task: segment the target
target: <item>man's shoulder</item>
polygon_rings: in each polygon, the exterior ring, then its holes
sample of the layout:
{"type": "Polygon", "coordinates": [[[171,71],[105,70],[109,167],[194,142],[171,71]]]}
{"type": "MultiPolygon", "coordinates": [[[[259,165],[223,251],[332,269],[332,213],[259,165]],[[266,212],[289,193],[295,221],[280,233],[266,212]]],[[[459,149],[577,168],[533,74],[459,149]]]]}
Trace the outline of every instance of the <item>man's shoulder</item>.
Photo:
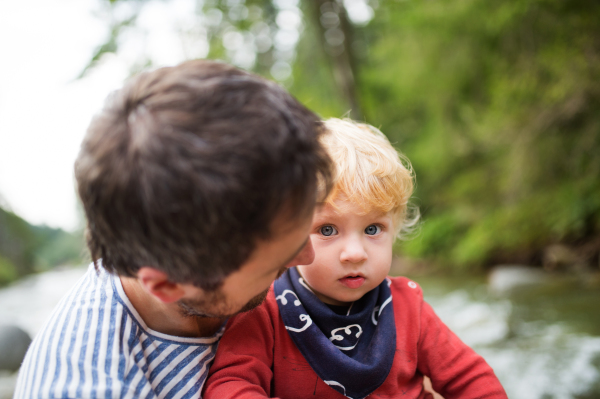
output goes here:
{"type": "Polygon", "coordinates": [[[68,291],[55,308],[46,326],[49,327],[54,323],[60,324],[57,318],[67,319],[80,317],[82,312],[90,315],[95,312],[103,311],[105,307],[113,307],[112,301],[117,301],[121,304],[118,297],[115,292],[115,287],[113,283],[114,277],[106,271],[100,266],[96,268],[92,263],[80,280],[68,291]]]}
{"type": "Polygon", "coordinates": [[[111,372],[111,368],[103,369],[99,367],[101,357],[106,365],[106,358],[112,359],[113,354],[102,350],[109,339],[116,340],[114,330],[122,323],[114,321],[122,315],[121,304],[115,301],[112,283],[110,275],[101,269],[97,270],[91,265],[83,276],[65,295],[54,309],[48,320],[34,339],[30,346],[19,372],[15,398],[26,398],[43,396],[54,397],[83,397],[82,387],[90,386],[92,372],[96,380],[104,378],[104,374],[111,372]]]}
{"type": "Polygon", "coordinates": [[[84,277],[63,300],[44,328],[32,343],[19,373],[15,398],[52,397],[76,398],[101,396],[126,398],[157,397],[153,393],[166,390],[174,395],[186,391],[199,394],[208,369],[208,365],[212,361],[221,332],[208,339],[197,339],[168,336],[149,329],[138,319],[121,287],[117,277],[110,275],[105,271],[90,268],[84,277]]]}

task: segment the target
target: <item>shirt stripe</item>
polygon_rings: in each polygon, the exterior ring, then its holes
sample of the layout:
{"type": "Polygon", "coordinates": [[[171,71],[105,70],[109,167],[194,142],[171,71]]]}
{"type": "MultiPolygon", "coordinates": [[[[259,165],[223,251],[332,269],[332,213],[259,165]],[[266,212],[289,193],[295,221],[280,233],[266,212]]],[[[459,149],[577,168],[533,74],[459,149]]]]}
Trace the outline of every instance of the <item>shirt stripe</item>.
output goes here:
{"type": "Polygon", "coordinates": [[[98,273],[91,264],[86,274],[60,302],[31,345],[20,369],[14,399],[53,398],[168,398],[181,399],[193,397],[198,399],[209,367],[213,359],[222,330],[210,338],[190,338],[169,336],[152,330],[147,327],[124,293],[119,278],[111,275],[100,267],[98,273]]]}

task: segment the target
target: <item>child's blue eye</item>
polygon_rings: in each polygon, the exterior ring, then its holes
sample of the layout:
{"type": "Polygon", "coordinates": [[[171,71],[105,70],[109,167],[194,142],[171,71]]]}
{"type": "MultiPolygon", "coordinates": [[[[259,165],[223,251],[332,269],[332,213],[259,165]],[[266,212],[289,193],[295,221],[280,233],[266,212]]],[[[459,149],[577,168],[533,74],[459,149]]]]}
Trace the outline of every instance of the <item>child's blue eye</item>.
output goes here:
{"type": "Polygon", "coordinates": [[[365,229],[365,233],[368,235],[375,235],[381,232],[381,227],[376,225],[370,225],[365,229]]]}
{"type": "Polygon", "coordinates": [[[321,227],[320,232],[323,236],[329,236],[333,235],[337,233],[337,230],[332,226],[329,225],[321,227]]]}

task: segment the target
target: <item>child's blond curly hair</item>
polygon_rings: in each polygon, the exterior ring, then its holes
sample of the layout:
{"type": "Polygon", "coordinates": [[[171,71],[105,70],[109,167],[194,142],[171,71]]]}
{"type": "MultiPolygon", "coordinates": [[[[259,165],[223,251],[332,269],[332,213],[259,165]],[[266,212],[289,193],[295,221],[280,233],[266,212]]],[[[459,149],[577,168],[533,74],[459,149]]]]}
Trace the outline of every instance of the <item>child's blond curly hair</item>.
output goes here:
{"type": "Polygon", "coordinates": [[[382,132],[372,126],[347,119],[332,118],[324,122],[326,133],[321,136],[321,142],[332,159],[335,170],[334,188],[324,202],[336,208],[334,201],[341,199],[347,200],[361,208],[365,214],[374,211],[391,214],[397,236],[401,238],[415,225],[419,217],[418,209],[409,205],[409,200],[413,192],[415,181],[414,173],[408,159],[397,151],[382,132]]]}

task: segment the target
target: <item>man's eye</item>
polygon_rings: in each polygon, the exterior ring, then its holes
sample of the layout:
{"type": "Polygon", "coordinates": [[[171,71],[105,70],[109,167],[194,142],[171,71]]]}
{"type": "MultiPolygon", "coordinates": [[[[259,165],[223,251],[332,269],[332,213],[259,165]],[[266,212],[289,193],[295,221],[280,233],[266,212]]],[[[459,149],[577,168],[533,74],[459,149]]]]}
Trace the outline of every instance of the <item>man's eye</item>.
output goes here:
{"type": "Polygon", "coordinates": [[[329,225],[321,227],[320,232],[323,236],[329,236],[333,235],[337,233],[337,230],[332,226],[329,225]]]}
{"type": "Polygon", "coordinates": [[[368,235],[375,235],[381,232],[381,227],[376,225],[370,225],[365,229],[365,233],[368,235]]]}

